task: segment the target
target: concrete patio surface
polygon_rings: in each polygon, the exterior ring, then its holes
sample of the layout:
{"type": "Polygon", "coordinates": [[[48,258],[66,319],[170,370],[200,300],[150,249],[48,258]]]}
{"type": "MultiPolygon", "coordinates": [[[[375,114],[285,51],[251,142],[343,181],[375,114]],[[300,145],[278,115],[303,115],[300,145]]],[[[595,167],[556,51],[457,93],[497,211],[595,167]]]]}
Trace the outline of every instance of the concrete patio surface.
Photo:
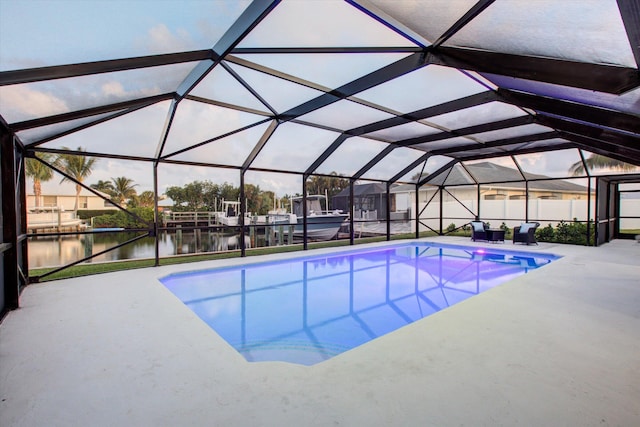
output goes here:
{"type": "MultiPolygon", "coordinates": [[[[157,281],[172,272],[296,256],[300,253],[205,262],[119,272],[31,285],[22,292],[21,308],[8,314],[0,326],[0,426],[501,426],[640,426],[640,243],[617,240],[596,248],[542,243],[526,250],[561,254],[564,258],[315,366],[308,367],[278,362],[249,363],[157,281]]],[[[468,238],[440,237],[426,241],[472,245],[468,238]]],[[[500,249],[515,249],[511,243],[495,245],[500,249]]]]}

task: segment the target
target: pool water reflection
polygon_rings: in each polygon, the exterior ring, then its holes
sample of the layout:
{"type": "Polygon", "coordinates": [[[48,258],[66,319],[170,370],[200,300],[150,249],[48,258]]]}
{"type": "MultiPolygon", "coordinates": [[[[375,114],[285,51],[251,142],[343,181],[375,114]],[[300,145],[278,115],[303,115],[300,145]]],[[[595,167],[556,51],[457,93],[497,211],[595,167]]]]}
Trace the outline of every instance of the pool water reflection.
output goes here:
{"type": "Polygon", "coordinates": [[[284,361],[306,365],[315,364],[388,333],[546,264],[558,257],[547,254],[535,254],[422,243],[412,243],[313,257],[170,275],[160,280],[164,285],[249,361],[284,361]]]}

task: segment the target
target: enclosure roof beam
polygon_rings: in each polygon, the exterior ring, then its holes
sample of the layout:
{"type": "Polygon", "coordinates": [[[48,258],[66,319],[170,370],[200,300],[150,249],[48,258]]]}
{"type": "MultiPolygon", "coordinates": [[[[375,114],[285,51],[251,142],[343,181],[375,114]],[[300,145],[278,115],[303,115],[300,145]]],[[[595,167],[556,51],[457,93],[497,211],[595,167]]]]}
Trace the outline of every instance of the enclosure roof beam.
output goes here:
{"type": "Polygon", "coordinates": [[[44,117],[13,123],[9,127],[16,132],[23,130],[44,126],[60,123],[83,118],[106,113],[124,110],[133,110],[145,107],[155,103],[175,98],[173,93],[167,93],[158,95],[110,104],[44,117]]]}
{"type": "MultiPolygon", "coordinates": [[[[457,153],[468,150],[476,150],[486,148],[491,148],[506,147],[510,145],[521,144],[529,142],[535,142],[558,137],[558,132],[554,131],[546,132],[503,139],[469,145],[459,146],[436,150],[430,151],[434,155],[443,155],[447,156],[453,153],[457,153]]],[[[492,156],[496,155],[494,152],[492,156]]],[[[509,153],[505,153],[506,156],[509,153]]]]}
{"type": "Polygon", "coordinates": [[[634,164],[640,166],[640,146],[632,147],[619,145],[596,138],[575,134],[568,132],[560,132],[562,137],[575,143],[580,145],[580,147],[588,151],[592,151],[605,156],[613,158],[628,163],[634,164]]]}
{"type": "Polygon", "coordinates": [[[577,148],[577,144],[568,141],[564,143],[556,143],[555,145],[547,147],[538,147],[530,148],[524,147],[511,152],[506,152],[501,154],[497,153],[493,153],[479,154],[475,153],[466,155],[464,151],[461,151],[457,153],[450,153],[461,161],[479,160],[505,156],[522,155],[527,154],[562,150],[564,149],[577,148]]]}
{"type": "Polygon", "coordinates": [[[348,130],[346,133],[353,136],[357,136],[374,132],[407,123],[417,121],[463,109],[495,101],[499,98],[494,91],[486,91],[433,106],[411,112],[406,114],[348,130]]]}
{"type": "Polygon", "coordinates": [[[603,128],[586,123],[582,123],[569,120],[562,118],[542,115],[538,115],[535,121],[541,124],[556,129],[556,130],[579,135],[600,140],[616,146],[629,148],[636,150],[640,150],[640,134],[636,135],[622,132],[618,132],[614,129],[603,128]]]}
{"type": "MultiPolygon", "coordinates": [[[[640,85],[640,76],[636,68],[588,63],[548,58],[510,54],[463,48],[441,46],[429,51],[428,59],[429,63],[482,73],[486,73],[555,84],[614,94],[621,94],[640,85]]],[[[484,76],[490,80],[491,76],[484,76]]]]}
{"type": "Polygon", "coordinates": [[[150,162],[156,161],[156,159],[152,157],[136,156],[105,153],[101,153],[86,151],[82,151],[80,152],[75,149],[47,148],[45,147],[30,148],[27,153],[33,153],[38,152],[65,155],[74,155],[72,156],[80,155],[89,157],[117,159],[122,160],[126,160],[150,162]]]}
{"type": "Polygon", "coordinates": [[[236,47],[229,53],[233,55],[250,54],[334,54],[381,53],[416,53],[423,52],[424,49],[420,47],[402,46],[395,47],[377,46],[356,46],[352,47],[344,46],[338,46],[332,47],[327,47],[240,47],[236,47]]]}
{"type": "Polygon", "coordinates": [[[207,60],[214,60],[214,52],[210,49],[203,50],[146,56],[129,58],[62,65],[16,70],[4,71],[0,72],[0,86],[29,83],[50,80],[114,72],[168,65],[189,62],[207,60]]]}
{"type": "Polygon", "coordinates": [[[640,3],[636,0],[617,0],[618,6],[623,23],[625,27],[626,31],[635,60],[637,66],[640,67],[640,3]]]}
{"type": "Polygon", "coordinates": [[[600,107],[593,106],[521,92],[505,89],[499,89],[498,94],[504,101],[515,105],[558,116],[565,117],[615,129],[640,134],[640,117],[637,115],[629,114],[600,107]]]}
{"type": "Polygon", "coordinates": [[[408,146],[443,140],[455,137],[470,135],[497,130],[505,129],[518,126],[534,123],[534,117],[527,114],[522,116],[493,122],[476,125],[435,134],[398,141],[396,144],[403,146],[408,146]]]}

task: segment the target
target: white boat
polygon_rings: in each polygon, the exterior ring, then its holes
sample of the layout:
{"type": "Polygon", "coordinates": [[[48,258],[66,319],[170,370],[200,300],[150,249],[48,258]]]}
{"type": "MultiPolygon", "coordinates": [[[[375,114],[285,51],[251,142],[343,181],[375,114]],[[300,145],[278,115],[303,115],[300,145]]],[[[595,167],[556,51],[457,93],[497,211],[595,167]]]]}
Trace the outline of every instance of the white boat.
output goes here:
{"type": "MultiPolygon", "coordinates": [[[[338,231],[349,215],[339,210],[330,211],[326,209],[328,201],[326,196],[322,195],[310,195],[306,197],[307,211],[307,238],[310,240],[321,241],[330,240],[336,237],[338,231]],[[322,209],[322,201],[324,201],[325,210],[322,209]]],[[[293,234],[295,238],[302,239],[304,231],[303,228],[304,224],[303,201],[302,197],[291,198],[291,212],[284,214],[278,211],[270,212],[270,217],[274,218],[274,224],[286,224],[295,225],[293,234]]]]}
{"type": "MultiPolygon", "coordinates": [[[[239,226],[240,224],[239,220],[240,216],[240,201],[226,201],[222,200],[222,212],[216,212],[216,221],[220,224],[227,226],[239,226]]],[[[245,218],[245,224],[250,224],[250,217],[247,215],[245,218]]]]}
{"type": "Polygon", "coordinates": [[[67,229],[69,228],[82,229],[86,228],[85,221],[77,217],[76,212],[70,211],[65,211],[61,208],[55,206],[53,207],[42,207],[34,208],[27,212],[27,229],[31,232],[38,232],[38,230],[57,229],[67,229]]]}

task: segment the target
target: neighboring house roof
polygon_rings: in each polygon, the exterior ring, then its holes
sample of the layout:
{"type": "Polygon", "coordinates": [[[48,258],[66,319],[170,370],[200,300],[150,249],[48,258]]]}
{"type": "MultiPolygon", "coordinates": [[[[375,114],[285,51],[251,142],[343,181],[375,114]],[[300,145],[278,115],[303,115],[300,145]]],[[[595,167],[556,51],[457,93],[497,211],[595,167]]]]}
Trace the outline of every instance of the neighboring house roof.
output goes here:
{"type": "MultiPolygon", "coordinates": [[[[516,189],[525,189],[525,183],[522,176],[518,170],[489,162],[481,162],[465,166],[469,172],[474,177],[470,177],[464,169],[460,167],[456,167],[452,168],[450,173],[444,172],[426,183],[429,185],[441,185],[443,181],[448,185],[475,185],[476,181],[483,185],[490,185],[495,188],[516,189]],[[507,181],[512,180],[515,182],[500,182],[496,183],[496,177],[499,177],[500,181],[507,181]]],[[[526,174],[527,179],[534,180],[529,182],[529,190],[536,191],[579,192],[587,192],[587,187],[567,181],[566,179],[554,179],[548,176],[528,173],[526,174]]],[[[392,192],[396,193],[409,192],[415,191],[415,185],[409,184],[403,184],[392,188],[392,192]]]]}
{"type": "MultiPolygon", "coordinates": [[[[369,183],[365,184],[358,184],[354,185],[354,196],[358,196],[372,194],[377,194],[386,193],[386,184],[378,183],[369,183]]],[[[349,197],[350,191],[348,187],[332,197],[349,197]]]]}

